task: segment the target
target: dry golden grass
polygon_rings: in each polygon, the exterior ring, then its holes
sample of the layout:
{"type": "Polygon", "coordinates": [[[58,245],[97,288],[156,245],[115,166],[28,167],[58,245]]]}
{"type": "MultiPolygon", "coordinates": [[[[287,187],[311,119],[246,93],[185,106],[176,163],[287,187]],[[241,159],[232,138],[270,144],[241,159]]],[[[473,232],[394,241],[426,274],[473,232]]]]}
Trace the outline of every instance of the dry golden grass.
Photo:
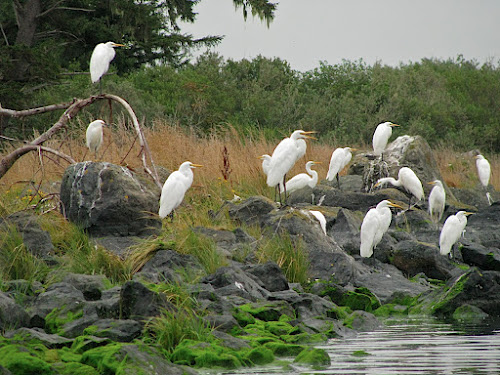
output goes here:
{"type": "MultiPolygon", "coordinates": [[[[219,197],[223,199],[232,198],[232,193],[245,195],[260,194],[270,196],[273,192],[266,186],[259,155],[272,152],[278,140],[269,141],[261,137],[241,137],[235,130],[231,129],[204,137],[199,137],[192,131],[165,123],[157,120],[153,126],[144,130],[155,164],[174,170],[183,162],[187,160],[205,166],[195,170],[195,178],[192,190],[196,196],[221,193],[229,196],[219,197]],[[223,150],[226,146],[229,166],[224,172],[229,175],[229,182],[223,182],[223,150]],[[229,188],[214,189],[215,186],[226,186],[230,184],[229,188]]],[[[50,192],[47,182],[60,180],[68,163],[56,159],[53,155],[47,154],[40,155],[33,152],[22,157],[0,181],[0,190],[5,191],[15,187],[43,185],[50,192]]],[[[104,143],[99,152],[98,159],[118,164],[126,165],[133,169],[142,170],[142,165],[139,156],[139,148],[135,138],[135,133],[128,129],[125,121],[121,120],[118,124],[106,129],[104,143]]],[[[449,149],[440,148],[434,153],[443,178],[448,185],[458,187],[474,186],[477,182],[474,159],[449,149]]],[[[71,133],[64,139],[53,139],[46,145],[71,155],[76,161],[94,160],[94,155],[89,154],[85,145],[85,134],[86,124],[79,123],[80,131],[71,133]]],[[[325,178],[332,149],[345,145],[326,144],[316,141],[308,141],[307,153],[303,163],[298,163],[288,175],[305,172],[305,162],[309,160],[322,161],[316,168],[321,178],[325,178]]],[[[495,172],[499,170],[500,160],[499,155],[487,155],[492,167],[492,183],[496,190],[500,189],[500,175],[495,172]]],[[[3,151],[7,154],[13,146],[3,151]]]]}

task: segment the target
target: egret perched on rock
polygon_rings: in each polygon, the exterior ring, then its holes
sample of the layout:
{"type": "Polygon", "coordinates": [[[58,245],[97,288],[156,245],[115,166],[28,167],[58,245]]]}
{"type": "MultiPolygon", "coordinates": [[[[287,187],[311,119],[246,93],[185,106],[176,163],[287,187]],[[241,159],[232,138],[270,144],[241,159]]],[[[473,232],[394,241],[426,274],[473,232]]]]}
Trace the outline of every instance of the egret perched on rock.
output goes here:
{"type": "Polygon", "coordinates": [[[392,220],[392,214],[389,207],[403,208],[402,207],[388,200],[382,200],[375,208],[371,208],[366,214],[362,223],[360,236],[361,240],[360,251],[360,256],[367,258],[371,257],[374,249],[382,239],[383,235],[389,228],[392,220]]]}
{"type": "Polygon", "coordinates": [[[96,45],[92,53],[90,61],[90,68],[91,80],[93,84],[99,81],[101,86],[101,77],[108,72],[110,62],[114,59],[115,55],[114,47],[123,47],[123,44],[118,44],[110,41],[105,43],[100,43],[96,45]]]}
{"type": "Polygon", "coordinates": [[[194,177],[192,169],[198,167],[202,167],[202,165],[194,164],[188,161],[182,163],[177,171],[172,172],[164,183],[161,194],[160,201],[159,215],[162,219],[169,215],[173,218],[173,212],[182,202],[186,192],[190,187],[193,181],[193,177],[194,177]]]}
{"type": "Polygon", "coordinates": [[[322,162],[308,161],[305,166],[306,170],[309,174],[301,173],[293,177],[285,183],[285,191],[289,191],[287,192],[290,193],[308,186],[314,188],[318,181],[318,174],[316,171],[312,170],[312,166],[318,164],[322,162]]]}
{"type": "Polygon", "coordinates": [[[440,254],[445,255],[450,254],[452,246],[456,243],[464,231],[467,224],[467,216],[472,212],[460,211],[453,215],[449,216],[446,220],[441,231],[439,240],[440,254]]]}
{"type": "Polygon", "coordinates": [[[86,132],[86,144],[90,151],[95,153],[95,158],[97,158],[97,150],[101,147],[103,139],[103,127],[107,124],[102,120],[95,120],[88,125],[86,132]]]}
{"type": "Polygon", "coordinates": [[[399,187],[403,187],[409,194],[409,208],[411,208],[411,200],[413,195],[419,202],[424,195],[423,187],[421,182],[414,172],[410,168],[406,167],[402,167],[399,171],[397,180],[392,177],[385,177],[378,180],[374,187],[382,185],[386,183],[390,183],[395,186],[399,187]]]}
{"type": "MultiPolygon", "coordinates": [[[[478,176],[481,183],[485,189],[486,190],[488,186],[491,174],[491,168],[490,164],[486,158],[485,159],[483,155],[479,154],[474,157],[476,160],[476,164],[478,176]]],[[[492,202],[491,199],[489,192],[486,192],[487,199],[490,206],[492,202]]]]}
{"type": "Polygon", "coordinates": [[[440,221],[444,211],[445,207],[446,195],[443,184],[440,180],[435,180],[428,183],[434,186],[429,195],[428,202],[428,206],[429,214],[434,222],[436,223],[440,221]]]}
{"type": "Polygon", "coordinates": [[[329,170],[326,177],[327,181],[332,181],[336,176],[338,188],[340,189],[339,173],[345,168],[352,159],[352,155],[351,151],[355,151],[356,149],[348,147],[342,148],[337,148],[332,154],[329,166],[329,170]]]}
{"type": "MultiPolygon", "coordinates": [[[[292,133],[290,137],[282,140],[276,147],[272,154],[267,177],[267,186],[274,187],[281,183],[285,184],[286,175],[294,165],[296,161],[304,155],[306,151],[306,144],[305,139],[316,139],[308,134],[316,133],[313,131],[309,131],[297,130],[292,133]]],[[[286,195],[286,186],[285,188],[285,197],[286,195]]]]}
{"type": "Polygon", "coordinates": [[[400,126],[391,122],[385,122],[378,125],[373,135],[373,140],[372,142],[375,155],[383,157],[383,152],[385,151],[388,141],[392,134],[392,127],[400,126]]]}
{"type": "Polygon", "coordinates": [[[309,210],[309,213],[317,219],[319,223],[321,228],[325,235],[327,235],[326,226],[326,219],[322,212],[315,210],[309,210]]]}

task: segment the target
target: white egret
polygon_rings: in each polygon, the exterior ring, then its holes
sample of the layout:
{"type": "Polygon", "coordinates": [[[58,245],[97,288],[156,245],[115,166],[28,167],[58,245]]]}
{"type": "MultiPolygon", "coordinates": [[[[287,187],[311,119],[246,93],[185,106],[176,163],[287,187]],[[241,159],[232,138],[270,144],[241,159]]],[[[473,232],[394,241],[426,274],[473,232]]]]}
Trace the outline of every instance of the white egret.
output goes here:
{"type": "Polygon", "coordinates": [[[318,173],[311,169],[313,165],[320,164],[322,162],[308,161],[305,166],[306,170],[309,174],[309,175],[305,173],[301,173],[293,177],[286,182],[284,191],[290,193],[308,186],[314,188],[318,181],[318,173]]]}
{"type": "Polygon", "coordinates": [[[325,235],[327,235],[326,228],[326,219],[322,212],[315,210],[309,210],[309,213],[317,219],[319,223],[321,228],[325,235]]]}
{"type": "Polygon", "coordinates": [[[266,154],[264,154],[258,157],[258,158],[262,160],[262,169],[265,175],[267,176],[269,169],[269,165],[271,161],[271,156],[266,154]]]}
{"type": "Polygon", "coordinates": [[[96,45],[92,53],[90,61],[90,69],[91,79],[92,83],[100,82],[103,75],[107,73],[109,66],[110,62],[114,59],[115,55],[114,47],[123,47],[123,44],[118,44],[110,41],[105,43],[100,43],[96,45]]]}
{"type": "Polygon", "coordinates": [[[392,134],[392,127],[400,126],[391,122],[385,122],[378,125],[374,133],[372,142],[375,155],[381,155],[383,159],[383,153],[387,145],[389,139],[392,134]]]}
{"type": "Polygon", "coordinates": [[[192,168],[201,167],[203,166],[196,164],[187,161],[182,163],[177,171],[172,172],[164,183],[161,194],[160,201],[159,215],[162,219],[169,215],[173,218],[173,212],[183,201],[185,193],[190,187],[193,181],[193,175],[192,168]]]}
{"type": "Polygon", "coordinates": [[[368,258],[373,255],[373,250],[381,240],[384,234],[388,229],[392,220],[392,214],[389,207],[403,208],[402,207],[388,200],[382,200],[375,208],[371,208],[366,214],[362,223],[360,236],[361,240],[360,249],[360,256],[368,258]]]}
{"type": "Polygon", "coordinates": [[[445,255],[450,254],[452,246],[456,243],[464,231],[467,224],[467,216],[472,212],[460,211],[453,215],[449,216],[446,220],[441,231],[439,240],[440,254],[445,255]]]}
{"type": "Polygon", "coordinates": [[[356,151],[356,149],[348,147],[342,148],[337,148],[332,154],[329,166],[329,170],[326,177],[327,181],[332,181],[336,176],[338,188],[340,189],[339,174],[348,164],[352,160],[352,155],[351,151],[356,151]]]}
{"type": "Polygon", "coordinates": [[[491,173],[491,169],[490,164],[486,158],[485,159],[483,155],[480,154],[476,156],[475,155],[477,171],[479,179],[483,187],[487,188],[490,179],[491,173]]]}
{"type": "Polygon", "coordinates": [[[444,212],[445,207],[446,195],[443,184],[440,180],[435,180],[428,183],[434,186],[429,195],[428,202],[428,206],[429,214],[434,222],[439,222],[444,212]]]}
{"type": "Polygon", "coordinates": [[[90,151],[95,153],[95,158],[97,158],[97,152],[102,144],[103,138],[103,127],[107,124],[102,120],[95,120],[88,125],[86,132],[86,144],[90,151]]]}
{"type": "Polygon", "coordinates": [[[382,185],[386,183],[390,183],[395,186],[400,187],[402,186],[409,194],[409,208],[411,207],[411,203],[412,195],[420,201],[424,195],[423,187],[421,182],[414,172],[410,168],[406,167],[402,167],[399,171],[397,180],[392,177],[385,177],[378,180],[374,187],[382,185]]]}
{"type": "MultiPolygon", "coordinates": [[[[292,133],[290,137],[282,140],[276,147],[272,154],[267,177],[267,186],[274,187],[281,183],[285,184],[286,175],[290,169],[294,166],[295,162],[305,154],[306,148],[305,139],[316,139],[308,134],[316,133],[313,131],[309,131],[297,130],[292,133]]],[[[286,186],[285,188],[285,197],[286,195],[286,186]]]]}

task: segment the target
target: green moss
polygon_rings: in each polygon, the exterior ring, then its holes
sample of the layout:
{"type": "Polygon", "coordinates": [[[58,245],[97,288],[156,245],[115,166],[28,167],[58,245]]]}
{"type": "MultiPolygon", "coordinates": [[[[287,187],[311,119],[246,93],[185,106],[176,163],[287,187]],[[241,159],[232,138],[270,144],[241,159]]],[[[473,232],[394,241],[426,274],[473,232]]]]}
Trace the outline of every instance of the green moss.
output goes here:
{"type": "Polygon", "coordinates": [[[78,354],[69,348],[62,348],[58,350],[58,354],[61,361],[70,363],[71,362],[80,362],[81,358],[81,354],[78,354]]]}
{"type": "Polygon", "coordinates": [[[467,281],[470,276],[467,272],[457,279],[455,283],[445,292],[431,308],[431,312],[434,314],[446,313],[447,305],[458,295],[463,292],[464,287],[467,281]]]}
{"type": "Polygon", "coordinates": [[[301,333],[301,329],[298,327],[294,327],[287,323],[282,321],[269,321],[264,324],[264,329],[269,332],[277,336],[288,335],[292,335],[296,334],[301,333]]]}
{"type": "Polygon", "coordinates": [[[367,351],[361,350],[357,350],[359,351],[354,351],[352,354],[352,356],[359,357],[369,356],[372,354],[365,352],[367,351]]]}
{"type": "Polygon", "coordinates": [[[260,348],[255,348],[250,351],[247,355],[246,358],[252,363],[256,365],[264,365],[270,363],[274,361],[274,356],[273,351],[267,348],[263,347],[258,347],[260,348]]]}
{"type": "Polygon", "coordinates": [[[247,304],[239,306],[239,309],[244,312],[247,312],[255,318],[264,321],[276,321],[280,320],[281,316],[285,314],[289,320],[289,314],[294,312],[290,310],[290,306],[284,302],[282,303],[257,303],[247,304]]]}
{"type": "Polygon", "coordinates": [[[80,363],[75,362],[71,362],[66,364],[63,368],[59,370],[59,374],[64,375],[99,375],[99,371],[98,373],[97,370],[90,366],[80,363]]]}
{"type": "Polygon", "coordinates": [[[294,357],[298,355],[305,347],[303,345],[293,344],[289,344],[281,342],[269,342],[264,344],[264,346],[272,351],[276,356],[283,357],[294,357]]]}
{"type": "Polygon", "coordinates": [[[407,315],[408,313],[408,307],[406,306],[401,305],[397,304],[386,304],[381,306],[373,312],[374,315],[378,317],[387,317],[397,315],[407,315]]]}
{"type": "Polygon", "coordinates": [[[70,311],[66,311],[66,306],[53,309],[46,317],[45,320],[46,325],[45,328],[48,333],[57,334],[62,334],[62,328],[67,322],[73,321],[82,317],[83,315],[83,308],[75,312],[70,311]]]}
{"type": "Polygon", "coordinates": [[[327,312],[327,316],[334,319],[338,320],[342,320],[349,316],[352,312],[351,308],[347,306],[337,306],[327,312]]]}
{"type": "Polygon", "coordinates": [[[455,310],[452,317],[456,321],[463,324],[478,324],[482,322],[487,318],[488,318],[488,314],[483,311],[478,307],[466,304],[459,307],[455,310]]]}
{"type": "Polygon", "coordinates": [[[327,366],[331,364],[330,358],[328,354],[325,350],[316,348],[306,348],[295,358],[294,363],[308,364],[314,366],[327,366]]]}
{"type": "Polygon", "coordinates": [[[248,312],[241,309],[236,309],[232,314],[233,316],[241,327],[245,327],[246,325],[255,323],[255,319],[252,314],[248,312]]]}
{"type": "Polygon", "coordinates": [[[36,355],[37,354],[35,350],[29,350],[23,346],[19,345],[7,345],[0,349],[0,365],[8,369],[14,375],[46,375],[52,374],[52,370],[49,364],[36,355]]]}
{"type": "Polygon", "coordinates": [[[325,335],[321,333],[312,334],[304,333],[299,333],[301,334],[289,335],[284,335],[280,337],[280,339],[287,343],[298,344],[303,344],[314,343],[325,342],[327,339],[326,335],[325,335]]]}
{"type": "Polygon", "coordinates": [[[172,362],[177,364],[197,367],[234,369],[250,363],[246,359],[242,357],[242,352],[238,352],[221,346],[214,343],[199,342],[191,340],[186,340],[178,345],[169,357],[172,362]]]}
{"type": "Polygon", "coordinates": [[[122,364],[122,361],[118,361],[115,356],[123,345],[127,344],[115,343],[111,344],[91,349],[83,353],[81,360],[82,363],[97,369],[101,374],[106,375],[114,375],[122,364]]]}

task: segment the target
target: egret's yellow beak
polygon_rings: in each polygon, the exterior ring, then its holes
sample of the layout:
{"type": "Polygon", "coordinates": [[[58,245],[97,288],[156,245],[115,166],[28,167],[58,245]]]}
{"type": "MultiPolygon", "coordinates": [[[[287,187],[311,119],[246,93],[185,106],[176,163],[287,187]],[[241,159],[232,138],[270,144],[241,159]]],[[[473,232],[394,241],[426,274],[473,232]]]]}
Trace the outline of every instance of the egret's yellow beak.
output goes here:
{"type": "Polygon", "coordinates": [[[390,201],[389,202],[389,206],[397,208],[404,209],[403,207],[397,204],[390,201]]]}
{"type": "Polygon", "coordinates": [[[377,182],[373,187],[375,188],[376,187],[380,186],[380,182],[377,182]]]}
{"type": "Polygon", "coordinates": [[[191,167],[203,167],[203,165],[195,164],[191,164],[191,167]]]}
{"type": "Polygon", "coordinates": [[[426,183],[430,185],[435,185],[435,182],[433,181],[426,183]]]}
{"type": "Polygon", "coordinates": [[[309,134],[314,134],[318,132],[315,131],[304,131],[302,134],[305,138],[310,139],[316,140],[318,139],[312,136],[309,136],[309,134]]]}
{"type": "Polygon", "coordinates": [[[113,46],[116,47],[125,47],[125,45],[123,44],[113,43],[113,46]]]}
{"type": "Polygon", "coordinates": [[[358,149],[354,148],[350,148],[351,151],[358,151],[358,149]]]}
{"type": "Polygon", "coordinates": [[[322,164],[322,162],[313,161],[313,164],[322,164]]]}
{"type": "Polygon", "coordinates": [[[465,212],[465,215],[468,216],[474,214],[474,212],[465,212]]]}
{"type": "Polygon", "coordinates": [[[396,127],[400,126],[400,125],[392,123],[388,126],[392,127],[396,127]]]}

